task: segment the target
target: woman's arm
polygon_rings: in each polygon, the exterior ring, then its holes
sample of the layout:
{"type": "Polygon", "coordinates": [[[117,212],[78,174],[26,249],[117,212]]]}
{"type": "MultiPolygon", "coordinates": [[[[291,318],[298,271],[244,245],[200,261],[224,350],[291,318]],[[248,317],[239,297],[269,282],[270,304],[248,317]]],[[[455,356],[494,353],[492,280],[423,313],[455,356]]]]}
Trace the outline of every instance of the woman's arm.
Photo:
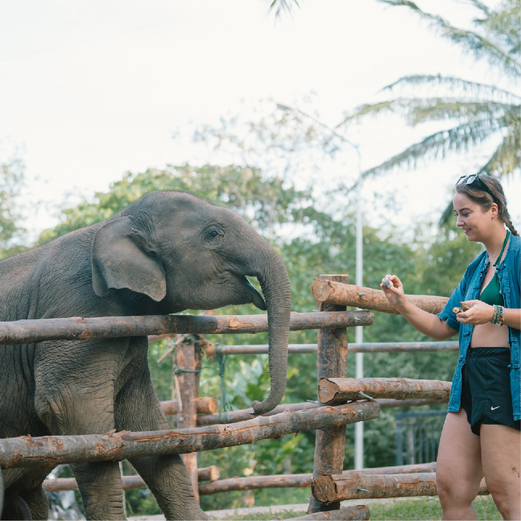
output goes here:
{"type": "Polygon", "coordinates": [[[436,340],[445,340],[452,337],[459,332],[447,325],[446,321],[442,320],[437,316],[421,309],[411,303],[406,299],[402,283],[398,277],[394,275],[386,275],[386,278],[392,282],[393,286],[388,289],[382,282],[381,286],[390,304],[413,326],[422,333],[436,340]]]}

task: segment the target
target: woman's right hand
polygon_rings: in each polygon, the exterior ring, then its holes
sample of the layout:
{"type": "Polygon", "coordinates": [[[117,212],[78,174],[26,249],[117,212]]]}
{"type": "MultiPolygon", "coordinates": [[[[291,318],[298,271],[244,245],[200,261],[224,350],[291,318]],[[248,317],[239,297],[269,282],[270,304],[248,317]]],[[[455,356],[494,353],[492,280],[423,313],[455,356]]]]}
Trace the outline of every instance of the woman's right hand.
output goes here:
{"type": "Polygon", "coordinates": [[[382,279],[382,283],[380,285],[386,297],[389,302],[396,310],[400,311],[406,301],[403,285],[400,279],[395,275],[388,274],[382,279]],[[391,282],[390,283],[388,288],[385,283],[386,279],[391,282]]]}

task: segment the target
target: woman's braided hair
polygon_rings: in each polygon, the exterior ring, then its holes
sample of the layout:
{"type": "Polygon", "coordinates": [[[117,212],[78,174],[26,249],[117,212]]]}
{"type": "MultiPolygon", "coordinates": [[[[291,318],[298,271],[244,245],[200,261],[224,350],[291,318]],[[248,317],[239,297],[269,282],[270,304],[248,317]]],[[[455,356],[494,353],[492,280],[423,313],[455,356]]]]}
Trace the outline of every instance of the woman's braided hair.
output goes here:
{"type": "Polygon", "coordinates": [[[482,173],[478,177],[479,181],[485,185],[489,191],[479,187],[479,183],[470,183],[472,184],[461,183],[456,186],[456,192],[465,194],[471,200],[482,207],[483,211],[488,211],[495,202],[498,207],[498,215],[500,219],[510,230],[513,235],[520,236],[512,223],[510,215],[507,208],[506,198],[501,184],[497,178],[482,173]]]}

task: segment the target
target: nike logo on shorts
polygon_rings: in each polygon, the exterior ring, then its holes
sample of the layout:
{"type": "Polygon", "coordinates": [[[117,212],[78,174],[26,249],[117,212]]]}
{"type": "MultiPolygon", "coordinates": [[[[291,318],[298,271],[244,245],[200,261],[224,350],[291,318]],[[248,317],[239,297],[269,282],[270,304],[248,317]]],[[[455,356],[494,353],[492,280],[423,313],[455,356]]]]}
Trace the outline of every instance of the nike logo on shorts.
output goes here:
{"type": "Polygon", "coordinates": [[[499,406],[495,406],[497,407],[491,407],[492,412],[493,411],[501,407],[499,406]]]}

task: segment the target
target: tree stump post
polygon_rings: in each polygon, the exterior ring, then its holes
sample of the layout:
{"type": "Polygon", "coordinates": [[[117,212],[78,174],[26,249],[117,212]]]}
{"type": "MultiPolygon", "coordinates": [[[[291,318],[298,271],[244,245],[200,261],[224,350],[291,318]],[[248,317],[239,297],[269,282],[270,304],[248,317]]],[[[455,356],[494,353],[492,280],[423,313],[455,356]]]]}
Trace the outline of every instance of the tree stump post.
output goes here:
{"type": "MultiPolygon", "coordinates": [[[[347,377],[347,357],[348,349],[346,328],[337,329],[319,329],[318,334],[317,367],[317,383],[322,378],[337,377],[347,377]]],[[[314,479],[324,475],[342,474],[345,449],[346,430],[343,426],[338,428],[325,431],[317,430],[316,435],[313,476],[314,479]]],[[[333,510],[338,510],[340,506],[340,501],[326,504],[319,501],[311,494],[308,514],[333,510]]],[[[318,303],[318,311],[346,311],[346,306],[333,304],[318,303]]],[[[348,275],[321,275],[319,280],[330,280],[348,284],[348,275]]],[[[317,402],[321,405],[319,397],[317,402]]]]}
{"type": "MultiPolygon", "coordinates": [[[[203,338],[200,334],[191,336],[186,336],[184,341],[178,345],[173,355],[174,369],[174,378],[177,382],[176,390],[177,389],[179,405],[177,424],[178,428],[193,428],[197,426],[197,415],[196,400],[199,395],[199,388],[200,374],[202,363],[202,352],[203,338]]],[[[198,473],[197,452],[180,455],[182,458],[192,482],[195,498],[199,502],[198,473]]]]}

